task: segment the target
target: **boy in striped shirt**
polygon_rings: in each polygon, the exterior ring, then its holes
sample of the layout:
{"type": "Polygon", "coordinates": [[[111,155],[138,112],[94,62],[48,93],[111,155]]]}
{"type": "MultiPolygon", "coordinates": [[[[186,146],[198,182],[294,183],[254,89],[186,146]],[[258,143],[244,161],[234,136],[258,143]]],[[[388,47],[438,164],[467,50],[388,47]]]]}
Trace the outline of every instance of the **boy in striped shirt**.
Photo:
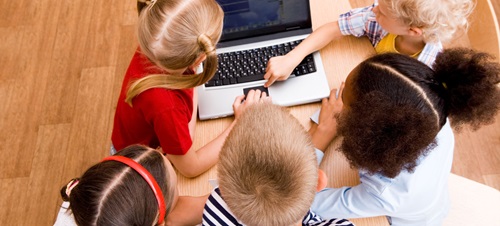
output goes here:
{"type": "Polygon", "coordinates": [[[307,133],[298,121],[284,108],[268,103],[251,105],[240,118],[228,136],[221,151],[218,166],[218,177],[219,187],[215,188],[207,200],[203,213],[203,225],[354,225],[346,219],[333,219],[325,220],[311,211],[310,207],[316,193],[326,186],[326,175],[318,167],[318,161],[315,150],[307,133]]]}

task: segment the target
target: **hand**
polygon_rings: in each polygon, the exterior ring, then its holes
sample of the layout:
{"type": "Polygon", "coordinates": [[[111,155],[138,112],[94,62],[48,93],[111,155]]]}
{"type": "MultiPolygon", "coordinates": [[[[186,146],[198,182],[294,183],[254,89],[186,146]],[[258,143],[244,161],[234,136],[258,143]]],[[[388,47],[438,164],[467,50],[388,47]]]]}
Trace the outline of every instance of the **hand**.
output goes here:
{"type": "Polygon", "coordinates": [[[287,53],[287,55],[274,57],[270,59],[267,64],[266,73],[263,78],[269,80],[264,84],[265,88],[270,86],[276,81],[282,81],[286,80],[290,76],[294,69],[300,62],[301,59],[296,59],[287,53]]]}
{"type": "Polygon", "coordinates": [[[247,107],[257,103],[272,102],[272,98],[268,96],[265,92],[261,92],[260,90],[250,90],[245,99],[245,95],[237,96],[233,104],[233,109],[235,117],[235,119],[239,118],[239,117],[245,110],[247,107]]]}
{"type": "Polygon", "coordinates": [[[336,119],[336,115],[338,115],[339,114],[343,107],[342,94],[344,86],[344,82],[342,82],[342,83],[338,90],[337,89],[333,89],[331,90],[329,98],[324,98],[322,101],[322,105],[320,114],[318,122],[318,125],[335,125],[337,124],[336,119]]]}
{"type": "Polygon", "coordinates": [[[337,94],[337,89],[331,90],[330,95],[328,99],[326,98],[322,100],[322,105],[318,125],[311,127],[309,133],[312,137],[313,145],[318,149],[324,151],[328,146],[332,140],[336,137],[337,133],[337,116],[342,110],[343,106],[342,97],[341,99],[344,86],[344,83],[342,83],[338,91],[338,97],[337,94]]]}

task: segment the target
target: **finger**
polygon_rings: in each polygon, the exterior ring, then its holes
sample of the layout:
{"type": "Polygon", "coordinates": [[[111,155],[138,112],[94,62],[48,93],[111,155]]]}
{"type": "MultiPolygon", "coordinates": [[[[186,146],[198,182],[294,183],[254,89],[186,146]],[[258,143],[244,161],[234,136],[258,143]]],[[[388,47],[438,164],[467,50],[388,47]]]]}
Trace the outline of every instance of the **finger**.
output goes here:
{"type": "Polygon", "coordinates": [[[233,102],[233,107],[238,108],[241,104],[243,100],[245,97],[245,95],[239,95],[241,96],[237,96],[235,99],[234,104],[233,102]]]}
{"type": "Polygon", "coordinates": [[[339,98],[340,98],[343,91],[344,91],[345,83],[346,82],[342,82],[339,88],[339,98]]]}
{"type": "Polygon", "coordinates": [[[248,103],[252,103],[254,100],[255,93],[256,91],[252,89],[253,90],[250,90],[247,94],[245,98],[245,101],[248,103]]]}
{"type": "Polygon", "coordinates": [[[330,98],[323,98],[322,101],[322,108],[324,108],[324,106],[328,105],[329,99],[332,99],[330,98]]]}
{"type": "Polygon", "coordinates": [[[332,103],[336,101],[336,97],[337,89],[333,89],[330,91],[330,95],[328,99],[329,102],[332,103]]]}
{"type": "Polygon", "coordinates": [[[266,72],[264,76],[264,80],[265,78],[266,80],[270,78],[272,73],[269,69],[269,63],[266,69],[266,72]]]}
{"type": "Polygon", "coordinates": [[[262,90],[261,92],[261,90],[256,90],[255,93],[254,97],[253,95],[253,100],[254,102],[258,102],[261,97],[262,90]]]}
{"type": "Polygon", "coordinates": [[[342,82],[337,92],[337,100],[338,100],[342,101],[342,97],[345,85],[345,82],[342,82]]]}
{"type": "Polygon", "coordinates": [[[262,92],[261,95],[261,99],[266,98],[267,97],[267,93],[266,92],[262,92]]]}
{"type": "Polygon", "coordinates": [[[272,85],[279,77],[277,76],[271,76],[268,80],[264,85],[265,88],[266,86],[266,88],[272,85]]]}

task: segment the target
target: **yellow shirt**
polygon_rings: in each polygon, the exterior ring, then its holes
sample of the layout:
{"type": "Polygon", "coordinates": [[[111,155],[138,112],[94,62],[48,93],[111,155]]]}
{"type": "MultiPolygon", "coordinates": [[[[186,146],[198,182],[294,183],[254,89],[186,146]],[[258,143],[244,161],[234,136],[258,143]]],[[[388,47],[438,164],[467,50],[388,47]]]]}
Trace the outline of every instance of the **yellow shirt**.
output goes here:
{"type": "MultiPolygon", "coordinates": [[[[376,53],[380,54],[381,53],[391,52],[394,53],[399,53],[396,48],[395,45],[397,35],[394,35],[389,33],[389,34],[384,37],[377,45],[378,46],[375,47],[376,53]]],[[[422,50],[421,50],[416,53],[412,55],[411,56],[411,57],[416,58],[418,57],[422,50]]]]}

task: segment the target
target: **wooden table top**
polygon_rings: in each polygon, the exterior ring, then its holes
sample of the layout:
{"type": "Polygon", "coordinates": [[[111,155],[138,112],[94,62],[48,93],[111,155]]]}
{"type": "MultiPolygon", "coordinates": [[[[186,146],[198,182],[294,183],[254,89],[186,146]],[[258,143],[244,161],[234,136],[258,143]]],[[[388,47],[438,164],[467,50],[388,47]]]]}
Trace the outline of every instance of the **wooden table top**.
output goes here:
{"type": "MultiPolygon", "coordinates": [[[[351,70],[362,61],[375,53],[374,49],[367,38],[358,38],[349,36],[345,36],[338,40],[331,43],[320,50],[326,75],[327,75],[330,89],[339,87],[351,70]]],[[[353,186],[359,184],[359,178],[357,170],[351,168],[343,155],[335,150],[336,145],[332,144],[327,150],[322,163],[320,167],[325,171],[329,178],[328,187],[332,187],[353,186]]],[[[312,18],[313,29],[317,28],[323,24],[337,20],[339,14],[346,12],[352,8],[348,0],[325,1],[323,0],[311,0],[310,3],[312,18]]],[[[180,195],[203,195],[209,193],[213,190],[208,181],[217,178],[215,166],[205,173],[195,178],[191,179],[186,178],[178,173],[178,183],[180,195]]],[[[193,148],[199,148],[215,138],[219,134],[232,123],[233,117],[218,119],[197,122],[195,137],[193,143],[193,148]]],[[[309,117],[320,107],[320,103],[315,103],[291,107],[289,107],[291,114],[295,116],[306,129],[310,129],[311,123],[309,117]]],[[[388,225],[387,221],[385,217],[369,218],[351,219],[356,225],[388,225]]]]}

